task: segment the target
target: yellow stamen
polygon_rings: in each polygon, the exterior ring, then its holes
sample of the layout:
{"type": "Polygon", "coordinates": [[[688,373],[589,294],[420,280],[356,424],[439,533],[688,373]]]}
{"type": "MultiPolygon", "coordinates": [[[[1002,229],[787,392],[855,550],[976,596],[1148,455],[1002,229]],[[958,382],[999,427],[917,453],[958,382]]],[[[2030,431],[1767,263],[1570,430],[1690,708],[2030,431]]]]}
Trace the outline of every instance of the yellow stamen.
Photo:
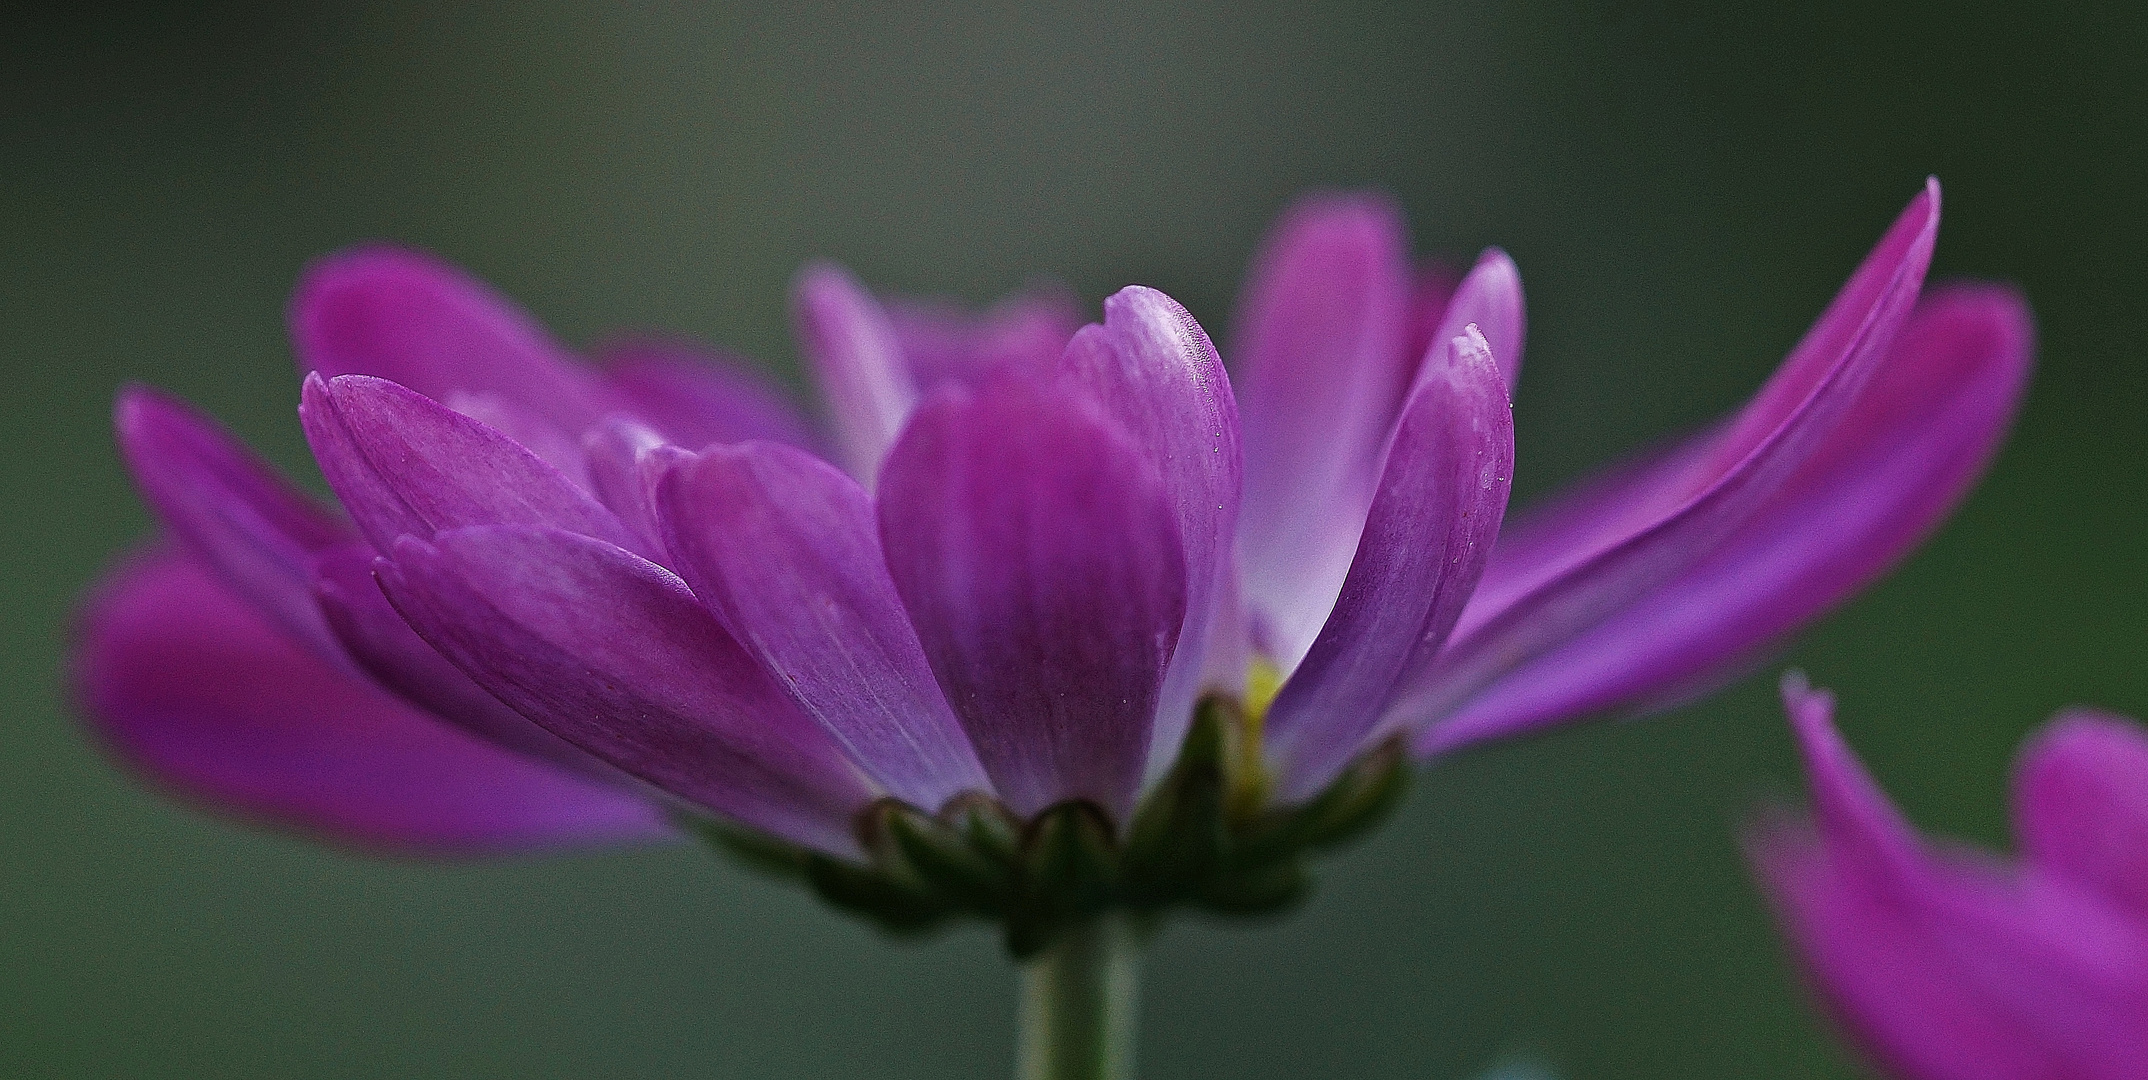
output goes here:
{"type": "Polygon", "coordinates": [[[1264,805],[1270,784],[1264,753],[1263,736],[1265,716],[1280,690],[1283,680],[1281,670],[1265,657],[1255,656],[1249,664],[1239,730],[1231,733],[1228,801],[1233,816],[1243,820],[1254,816],[1264,805]]]}

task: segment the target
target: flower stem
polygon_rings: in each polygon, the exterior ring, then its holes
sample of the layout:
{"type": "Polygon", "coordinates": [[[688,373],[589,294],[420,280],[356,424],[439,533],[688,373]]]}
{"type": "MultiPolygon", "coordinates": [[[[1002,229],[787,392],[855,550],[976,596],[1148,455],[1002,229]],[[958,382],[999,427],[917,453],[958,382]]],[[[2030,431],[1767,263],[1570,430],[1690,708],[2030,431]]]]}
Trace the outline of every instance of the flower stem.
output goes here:
{"type": "Polygon", "coordinates": [[[1139,975],[1139,943],[1135,931],[1122,919],[1103,916],[1073,928],[1023,969],[1017,1080],[1131,1080],[1134,1074],[1134,1051],[1139,975]]]}

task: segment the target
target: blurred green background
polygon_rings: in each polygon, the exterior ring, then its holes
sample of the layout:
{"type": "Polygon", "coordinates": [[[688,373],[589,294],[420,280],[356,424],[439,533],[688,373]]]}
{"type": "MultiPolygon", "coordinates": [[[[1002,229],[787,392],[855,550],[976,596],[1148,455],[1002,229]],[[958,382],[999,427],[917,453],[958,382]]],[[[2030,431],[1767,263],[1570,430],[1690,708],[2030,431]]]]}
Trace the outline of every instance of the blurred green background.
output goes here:
{"type": "MultiPolygon", "coordinates": [[[[1518,401],[1521,501],[1619,450],[1730,408],[1758,384],[1928,172],[1947,184],[1938,271],[2019,281],[2040,314],[2042,367],[2015,439],[1954,524],[1892,579],[1801,640],[1788,658],[1843,694],[1846,731],[1913,816],[1937,830],[2003,843],[2005,770],[2017,739],[2055,707],[2081,701],[2148,713],[2148,475],[2148,303],[2148,8],[2130,3],[1876,6],[1839,0],[1805,5],[1051,5],[516,5],[490,14],[429,4],[161,4],[97,14],[13,5],[0,18],[0,545],[0,1076],[996,1077],[1009,1072],[1013,974],[982,930],[901,947],[692,848],[467,866],[366,861],[175,808],[108,766],[66,717],[56,678],[72,597],[148,525],[111,451],[106,414],[115,384],[140,377],[200,402],[290,468],[306,466],[280,309],[305,259],[363,238],[405,240],[472,266],[576,342],[620,326],[667,326],[738,347],[792,377],[783,289],[802,259],[837,257],[878,287],[986,299],[1043,271],[1095,301],[1129,280],[1161,286],[1220,329],[1252,246],[1285,200],[1308,187],[1374,185],[1401,199],[1425,254],[1506,245],[1529,283],[1531,347],[1518,401]]],[[[1153,1077],[1458,1077],[1521,1050],[1577,1079],[1860,1076],[1805,1003],[1737,859],[1734,829],[1755,805],[1798,784],[1769,668],[1709,701],[1637,724],[1596,724],[1431,766],[1395,827],[1329,866],[1320,897],[1292,921],[1248,927],[1176,923],[1150,966],[1141,1055],[1153,1077]]]]}

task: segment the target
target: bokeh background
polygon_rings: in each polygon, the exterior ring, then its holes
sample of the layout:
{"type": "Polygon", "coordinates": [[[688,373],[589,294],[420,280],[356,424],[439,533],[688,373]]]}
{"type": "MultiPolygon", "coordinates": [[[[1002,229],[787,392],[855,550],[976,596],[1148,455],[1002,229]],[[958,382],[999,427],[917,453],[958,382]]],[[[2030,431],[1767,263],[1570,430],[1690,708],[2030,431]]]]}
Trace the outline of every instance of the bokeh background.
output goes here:
{"type": "MultiPolygon", "coordinates": [[[[1377,186],[1401,200],[1427,255],[1506,245],[1529,284],[1531,349],[1519,396],[1520,502],[1612,454],[1728,409],[1758,384],[1928,172],[1947,185],[1938,273],[2019,281],[2040,314],[2042,368],[2011,446],[1951,527],[1903,569],[1787,652],[1843,697],[1845,730],[1914,817],[1941,831],[2003,844],[2005,770],[2017,739],[2055,707],[2082,701],[2148,713],[2148,366],[2148,7],[2116,0],[2069,4],[1348,4],[830,5],[780,1],[732,5],[147,4],[98,12],[10,4],[0,24],[0,996],[0,1074],[12,1076],[996,1077],[1009,1070],[1013,973],[980,929],[902,947],[693,848],[475,865],[373,862],[227,824],[166,803],[109,766],[67,718],[58,672],[72,598],[148,527],[109,446],[110,392],[139,377],[199,401],[292,470],[310,472],[293,415],[297,389],[280,323],[286,289],[308,257],[369,237],[427,246],[499,283],[574,342],[623,326],[673,327],[745,350],[796,381],[783,293],[802,259],[834,256],[880,288],[984,299],[1046,272],[1093,302],[1130,280],[1166,288],[1220,330],[1252,246],[1291,195],[1316,186],[1377,186]]],[[[1734,830],[1755,806],[1798,785],[1768,668],[1709,701],[1638,723],[1596,723],[1428,768],[1396,826],[1330,865],[1319,898],[1293,920],[1247,928],[1182,921],[1161,937],[1150,970],[1141,1051],[1151,1077],[1462,1077],[1510,1053],[1533,1054],[1573,1079],[1861,1076],[1806,1003],[1737,860],[1734,830]]]]}

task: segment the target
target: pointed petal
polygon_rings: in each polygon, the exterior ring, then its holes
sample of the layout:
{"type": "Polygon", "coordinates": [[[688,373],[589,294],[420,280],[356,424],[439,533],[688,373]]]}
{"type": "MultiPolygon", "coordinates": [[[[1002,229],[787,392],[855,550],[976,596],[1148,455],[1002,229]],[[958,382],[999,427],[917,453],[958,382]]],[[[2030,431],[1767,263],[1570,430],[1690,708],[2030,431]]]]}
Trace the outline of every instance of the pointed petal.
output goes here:
{"type": "Polygon", "coordinates": [[[196,561],[154,553],[118,570],[91,597],[78,627],[70,674],[77,705],[110,748],[162,785],[217,809],[369,849],[455,855],[663,838],[670,831],[652,804],[487,744],[407,705],[306,652],[196,561]]]}
{"type": "Polygon", "coordinates": [[[1261,619],[1268,650],[1287,668],[1295,664],[1317,633],[1346,575],[1377,477],[1379,459],[1418,357],[1406,357],[1411,279],[1401,215],[1386,201],[1367,196],[1329,196],[1305,200],[1287,212],[1254,265],[1233,340],[1244,429],[1245,495],[1239,530],[1247,602],[1261,619]]]}
{"type": "Polygon", "coordinates": [[[377,555],[368,543],[356,542],[325,552],[316,562],[314,594],[339,644],[367,676],[426,712],[492,743],[615,786],[621,778],[614,771],[535,724],[487,692],[419,637],[387,601],[374,577],[377,555]]]}
{"type": "Polygon", "coordinates": [[[828,403],[840,448],[850,472],[871,489],[883,458],[918,399],[918,389],[884,310],[877,300],[844,271],[830,264],[808,266],[795,285],[793,307],[800,344],[828,403]]]}
{"type": "Polygon", "coordinates": [[[444,530],[484,524],[552,525],[632,548],[640,543],[613,514],[558,471],[503,434],[397,384],[365,376],[341,376],[326,382],[315,374],[306,380],[300,413],[307,438],[327,480],[366,537],[384,553],[404,534],[427,537],[444,530]]]}
{"type": "Polygon", "coordinates": [[[1990,286],[1953,286],[1928,296],[1826,446],[1710,557],[1570,642],[1507,674],[1441,724],[1443,740],[1473,739],[1523,730],[1582,714],[1620,708],[1643,708],[1735,674],[1757,654],[1878,579],[1935,530],[1965,495],[1996,452],[2025,388],[2033,350],[2028,309],[2012,291],[1990,286]]]}
{"type": "Polygon", "coordinates": [[[636,336],[612,342],[596,352],[614,392],[625,401],[633,415],[660,433],[666,440],[691,450],[714,444],[764,440],[817,450],[818,439],[787,394],[743,361],[724,352],[680,339],[636,336]]]}
{"type": "MultiPolygon", "coordinates": [[[[1211,636],[1224,631],[1218,620],[1236,614],[1236,597],[1227,595],[1223,583],[1235,575],[1233,543],[1243,481],[1237,410],[1227,375],[1205,332],[1185,309],[1157,290],[1133,285],[1105,301],[1105,323],[1083,328],[1066,349],[1063,371],[1129,433],[1163,480],[1186,555],[1186,616],[1162,691],[1148,769],[1152,777],[1168,766],[1180,747],[1204,681],[1211,636]]],[[[1242,668],[1228,689],[1237,693],[1243,686],[1242,668]]]]}
{"type": "Polygon", "coordinates": [[[221,426],[177,400],[142,387],[128,387],[118,395],[114,419],[120,451],[144,499],[191,553],[215,570],[227,586],[281,626],[289,636],[333,664],[345,663],[313,603],[309,587],[314,554],[352,539],[350,528],[291,485],[221,426]]]}
{"type": "Polygon", "coordinates": [[[2015,822],[2026,857],[2038,867],[2077,882],[2140,915],[2148,915],[2148,739],[2137,722],[2085,709],[2061,714],[2023,749],[2014,780],[2015,822]]]}
{"type": "Polygon", "coordinates": [[[617,405],[591,371],[584,368],[521,308],[464,272],[426,255],[385,247],[364,247],[329,256],[308,268],[292,300],[288,319],[302,371],[328,378],[349,374],[378,376],[442,402],[458,391],[500,396],[574,435],[617,405]]]}
{"type": "Polygon", "coordinates": [[[968,739],[942,695],[886,568],[871,500],[854,480],[808,453],[766,442],[713,448],[675,471],[659,495],[670,549],[677,553],[682,574],[698,595],[773,674],[779,684],[890,793],[930,813],[963,791],[991,790],[968,739]]]}
{"type": "Polygon", "coordinates": [[[1169,494],[1132,440],[1071,385],[1005,380],[969,393],[949,389],[921,408],[888,458],[879,508],[880,528],[890,570],[935,673],[1001,796],[1018,813],[1031,814],[1063,799],[1088,798],[1124,822],[1140,784],[1164,670],[1183,624],[1186,603],[1185,562],[1169,494]]]}
{"type": "Polygon", "coordinates": [[[1438,648],[1451,629],[1482,570],[1504,514],[1514,462],[1512,413],[1499,367],[1486,340],[1472,325],[1432,360],[1400,422],[1355,558],[1331,616],[1306,658],[1281,691],[1267,718],[1270,755],[1281,765],[1281,799],[1306,799],[1326,787],[1365,745],[1400,673],[1415,650],[1438,648]]]}
{"type": "MultiPolygon", "coordinates": [[[[1757,516],[1800,470],[1823,454],[1886,361],[1921,285],[1937,233],[1937,187],[1930,187],[1914,201],[1795,352],[1757,397],[1684,467],[1668,473],[1659,487],[1639,492],[1573,539],[1572,547],[1538,565],[1500,572],[1496,557],[1445,652],[1413,659],[1391,711],[1396,721],[1423,726],[1441,719],[1507,672],[1567,642],[1703,563],[1757,516]]],[[[1419,741],[1420,750],[1434,752],[1505,733],[1493,727],[1457,728],[1443,722],[1419,741]]]]}
{"type": "Polygon", "coordinates": [[[443,532],[430,544],[405,537],[380,571],[382,588],[415,631],[485,688],[560,738],[683,799],[787,839],[838,854],[856,854],[851,819],[877,793],[810,718],[803,716],[676,577],[620,548],[558,529],[493,526],[443,532]]]}

